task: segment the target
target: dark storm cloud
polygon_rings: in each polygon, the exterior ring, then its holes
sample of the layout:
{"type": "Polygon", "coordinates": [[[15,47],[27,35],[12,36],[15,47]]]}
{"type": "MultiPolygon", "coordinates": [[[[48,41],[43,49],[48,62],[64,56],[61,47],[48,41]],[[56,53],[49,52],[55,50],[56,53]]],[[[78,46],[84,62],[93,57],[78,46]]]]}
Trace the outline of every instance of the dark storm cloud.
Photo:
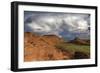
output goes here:
{"type": "Polygon", "coordinates": [[[89,29],[90,27],[90,15],[88,14],[83,14],[67,13],[62,13],[46,12],[37,12],[25,11],[24,13],[24,17],[25,29],[24,27],[25,32],[29,31],[31,32],[35,32],[41,34],[54,34],[59,36],[60,37],[66,37],[66,38],[70,37],[74,35],[75,38],[77,35],[78,35],[83,38],[89,38],[89,36],[87,36],[87,34],[90,35],[89,29]]]}

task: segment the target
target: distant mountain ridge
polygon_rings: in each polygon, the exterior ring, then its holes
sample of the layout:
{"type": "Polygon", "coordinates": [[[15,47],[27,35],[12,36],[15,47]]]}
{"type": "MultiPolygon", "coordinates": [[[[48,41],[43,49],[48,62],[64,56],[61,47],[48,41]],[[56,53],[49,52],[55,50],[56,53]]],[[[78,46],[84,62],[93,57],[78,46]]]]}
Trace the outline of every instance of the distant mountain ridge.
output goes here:
{"type": "Polygon", "coordinates": [[[70,41],[69,43],[71,43],[83,45],[90,45],[90,40],[85,39],[81,39],[77,37],[75,39],[70,41]]]}

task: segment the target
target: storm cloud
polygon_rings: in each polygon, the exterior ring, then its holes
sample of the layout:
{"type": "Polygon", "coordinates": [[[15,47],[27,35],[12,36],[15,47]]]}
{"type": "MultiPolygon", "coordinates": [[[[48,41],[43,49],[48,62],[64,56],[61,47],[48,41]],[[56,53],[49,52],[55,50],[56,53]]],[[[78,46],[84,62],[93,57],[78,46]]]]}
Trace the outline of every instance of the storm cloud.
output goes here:
{"type": "Polygon", "coordinates": [[[90,15],[88,14],[84,14],[68,13],[63,13],[47,12],[39,12],[25,11],[24,14],[24,25],[25,23],[24,30],[26,32],[32,32],[37,33],[43,35],[52,34],[56,35],[60,37],[69,38],[67,39],[72,39],[78,36],[81,38],[89,38],[90,36],[90,15]]]}

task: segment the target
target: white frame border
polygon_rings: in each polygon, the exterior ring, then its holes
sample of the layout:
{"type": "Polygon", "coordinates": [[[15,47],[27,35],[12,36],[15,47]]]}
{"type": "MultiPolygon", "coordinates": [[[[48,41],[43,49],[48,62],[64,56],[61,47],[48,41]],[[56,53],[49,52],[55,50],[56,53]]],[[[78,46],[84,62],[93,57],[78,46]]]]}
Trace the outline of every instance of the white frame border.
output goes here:
{"type": "Polygon", "coordinates": [[[19,45],[18,48],[18,68],[32,68],[41,67],[45,67],[60,66],[69,66],[78,65],[95,64],[95,43],[94,45],[95,41],[95,36],[91,36],[91,56],[90,54],[91,58],[89,59],[73,60],[69,60],[65,61],[67,60],[52,61],[44,61],[34,62],[36,61],[32,62],[24,62],[24,50],[23,52],[24,48],[23,50],[24,44],[24,40],[23,36],[24,38],[24,32],[23,34],[24,30],[23,31],[24,27],[24,11],[43,11],[48,12],[46,11],[51,12],[62,12],[71,13],[69,12],[73,13],[71,12],[76,13],[86,13],[91,14],[90,25],[91,23],[91,35],[95,35],[95,9],[91,9],[77,8],[69,8],[65,7],[67,8],[59,7],[55,7],[41,6],[37,6],[31,5],[33,6],[23,5],[19,5],[18,8],[18,22],[19,20],[18,25],[18,36],[19,34],[18,38],[18,42],[19,40],[18,45],[19,45]]]}

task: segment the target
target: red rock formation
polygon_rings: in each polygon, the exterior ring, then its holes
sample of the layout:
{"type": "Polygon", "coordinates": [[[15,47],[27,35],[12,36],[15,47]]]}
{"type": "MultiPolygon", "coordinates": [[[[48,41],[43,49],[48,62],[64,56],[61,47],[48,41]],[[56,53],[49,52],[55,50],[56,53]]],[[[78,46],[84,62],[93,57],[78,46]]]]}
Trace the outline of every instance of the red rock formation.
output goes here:
{"type": "Polygon", "coordinates": [[[54,45],[58,43],[64,41],[62,39],[57,36],[53,35],[49,35],[41,36],[34,34],[33,34],[30,32],[25,32],[24,37],[25,37],[24,40],[24,60],[25,62],[30,61],[36,61],[51,60],[59,60],[66,59],[70,59],[70,53],[61,51],[61,50],[56,48],[54,45]]]}

